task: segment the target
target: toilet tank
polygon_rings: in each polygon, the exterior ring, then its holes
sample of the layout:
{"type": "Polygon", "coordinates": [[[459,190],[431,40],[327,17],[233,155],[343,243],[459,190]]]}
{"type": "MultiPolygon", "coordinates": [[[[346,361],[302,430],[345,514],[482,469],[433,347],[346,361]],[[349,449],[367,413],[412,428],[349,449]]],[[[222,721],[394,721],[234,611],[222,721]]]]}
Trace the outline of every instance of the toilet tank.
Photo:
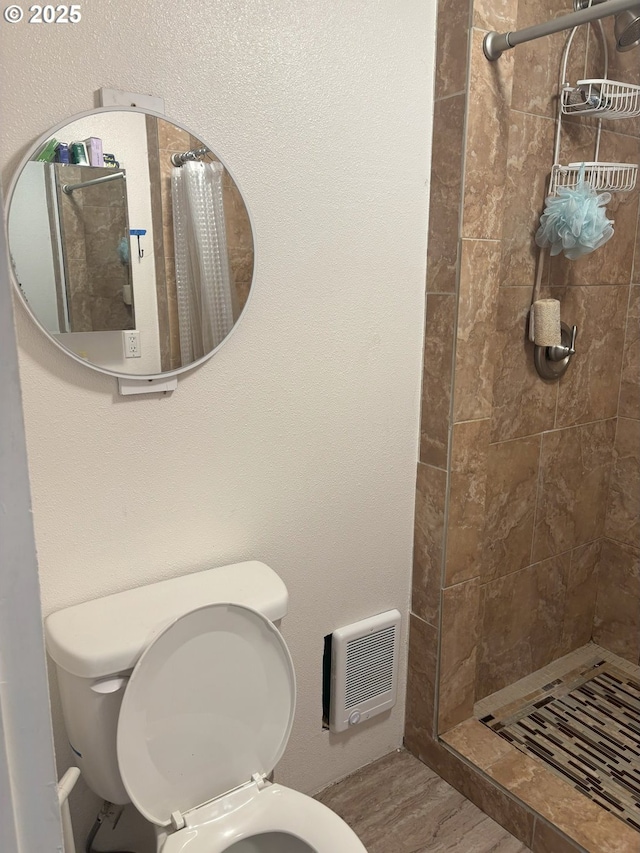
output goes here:
{"type": "Polygon", "coordinates": [[[260,612],[273,622],[278,622],[287,613],[288,597],[286,586],[276,573],[265,564],[257,561],[249,561],[202,571],[114,594],[70,607],[52,614],[45,621],[45,634],[48,653],[55,663],[66,729],[70,744],[88,786],[102,798],[117,804],[130,802],[117,768],[116,737],[119,712],[129,675],[144,650],[158,633],[182,615],[204,605],[226,602],[248,606],[260,612]]]}

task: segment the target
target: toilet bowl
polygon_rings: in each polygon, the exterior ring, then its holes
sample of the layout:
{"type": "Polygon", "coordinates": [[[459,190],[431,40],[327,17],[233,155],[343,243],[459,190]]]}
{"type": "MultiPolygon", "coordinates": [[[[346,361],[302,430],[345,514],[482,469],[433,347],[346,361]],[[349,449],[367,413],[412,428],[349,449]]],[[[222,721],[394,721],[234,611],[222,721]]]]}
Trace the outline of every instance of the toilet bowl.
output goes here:
{"type": "Polygon", "coordinates": [[[253,562],[208,571],[110,596],[53,614],[46,622],[47,647],[58,668],[64,716],[71,743],[90,788],[110,802],[131,802],[157,829],[158,851],[169,853],[366,853],[364,846],[341,818],[322,804],[305,795],[268,780],[284,751],[292,728],[295,709],[295,676],[290,653],[273,620],[286,612],[286,587],[266,565],[253,562]]]}
{"type": "Polygon", "coordinates": [[[246,790],[227,796],[224,806],[229,810],[207,820],[206,809],[197,817],[202,823],[189,825],[181,831],[168,836],[164,844],[158,844],[163,853],[275,853],[324,853],[344,851],[348,853],[362,853],[365,849],[357,837],[341,818],[321,803],[296,791],[274,783],[266,786],[261,790],[246,790]]]}

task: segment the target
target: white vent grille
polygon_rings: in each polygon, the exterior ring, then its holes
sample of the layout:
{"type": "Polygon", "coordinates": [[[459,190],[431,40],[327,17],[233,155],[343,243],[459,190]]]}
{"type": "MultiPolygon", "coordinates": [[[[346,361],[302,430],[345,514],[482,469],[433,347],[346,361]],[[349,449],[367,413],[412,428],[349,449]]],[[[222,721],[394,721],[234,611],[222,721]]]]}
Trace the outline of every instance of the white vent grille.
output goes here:
{"type": "Polygon", "coordinates": [[[399,641],[400,615],[396,609],[335,631],[332,636],[332,650],[330,728],[334,731],[342,731],[390,708],[395,704],[397,692],[397,665],[399,641]]]}

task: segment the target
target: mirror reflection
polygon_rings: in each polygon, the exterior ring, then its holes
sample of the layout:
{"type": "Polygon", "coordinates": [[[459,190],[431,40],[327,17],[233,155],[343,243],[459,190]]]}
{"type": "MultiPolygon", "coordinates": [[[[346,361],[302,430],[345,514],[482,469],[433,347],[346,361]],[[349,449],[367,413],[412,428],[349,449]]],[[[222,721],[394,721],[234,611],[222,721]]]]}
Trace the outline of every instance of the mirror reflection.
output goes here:
{"type": "Polygon", "coordinates": [[[11,199],[8,224],[11,256],[20,293],[33,316],[60,345],[96,366],[124,375],[154,375],[187,366],[213,351],[228,334],[244,309],[253,278],[254,254],[250,220],[240,192],[224,166],[203,141],[172,122],[138,111],[102,110],[65,125],[39,147],[20,173],[11,199]]]}

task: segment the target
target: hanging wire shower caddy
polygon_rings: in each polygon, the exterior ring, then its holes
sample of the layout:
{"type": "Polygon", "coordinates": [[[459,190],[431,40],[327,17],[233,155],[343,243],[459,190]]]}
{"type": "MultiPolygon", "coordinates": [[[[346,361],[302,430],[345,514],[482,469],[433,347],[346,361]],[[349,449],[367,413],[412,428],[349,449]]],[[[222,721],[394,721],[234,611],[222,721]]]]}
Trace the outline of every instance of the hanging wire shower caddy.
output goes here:
{"type": "Polygon", "coordinates": [[[582,178],[581,173],[584,169],[584,178],[596,192],[630,192],[636,187],[638,164],[603,162],[599,160],[602,119],[616,120],[640,117],[640,86],[608,80],[608,52],[607,43],[601,20],[599,26],[602,37],[604,53],[604,77],[579,80],[574,87],[567,82],[567,66],[570,49],[577,27],[571,31],[564,48],[561,69],[561,91],[556,130],[554,158],[550,181],[549,194],[556,195],[559,187],[576,187],[582,178]],[[560,146],[563,116],[584,115],[598,119],[596,136],[594,161],[564,164],[560,164],[560,146]]]}

